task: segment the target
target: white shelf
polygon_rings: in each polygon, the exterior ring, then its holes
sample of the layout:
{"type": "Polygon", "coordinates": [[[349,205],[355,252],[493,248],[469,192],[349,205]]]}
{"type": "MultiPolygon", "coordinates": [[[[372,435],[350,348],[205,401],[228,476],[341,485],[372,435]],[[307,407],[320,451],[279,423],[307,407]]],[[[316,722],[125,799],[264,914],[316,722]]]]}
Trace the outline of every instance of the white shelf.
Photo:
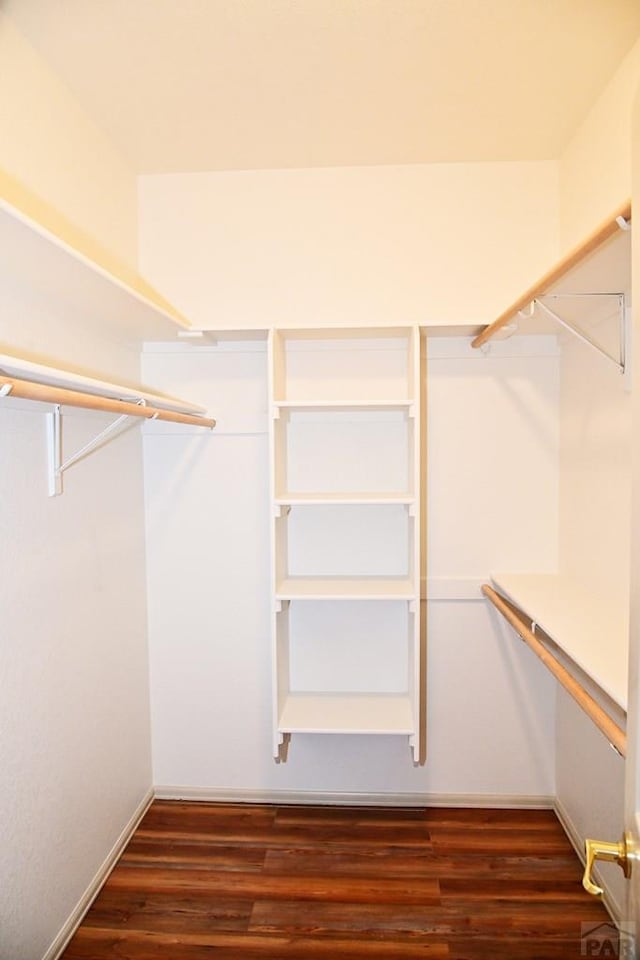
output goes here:
{"type": "Polygon", "coordinates": [[[387,411],[410,411],[416,402],[410,399],[392,400],[372,400],[349,401],[341,400],[316,400],[312,401],[280,400],[273,400],[274,411],[321,411],[344,412],[387,411]]]}
{"type": "Polygon", "coordinates": [[[285,341],[292,341],[299,344],[309,340],[318,342],[331,341],[339,343],[347,341],[376,340],[380,342],[389,341],[396,341],[400,338],[408,338],[413,330],[412,326],[373,325],[348,327],[341,325],[334,325],[328,324],[321,327],[278,327],[278,337],[285,341]]]}
{"type": "Polygon", "coordinates": [[[89,324],[96,321],[122,327],[137,340],[173,339],[179,329],[189,329],[189,322],[141,276],[124,264],[120,263],[94,241],[6,174],[0,172],[0,246],[3,250],[0,268],[9,288],[22,287],[36,294],[48,310],[55,310],[68,318],[73,315],[89,324]]]}
{"type": "Polygon", "coordinates": [[[412,505],[416,498],[410,494],[400,493],[385,493],[364,491],[360,492],[337,492],[290,493],[279,494],[273,502],[279,506],[332,505],[412,505]]]}
{"type": "Polygon", "coordinates": [[[614,599],[593,590],[589,590],[573,579],[565,576],[540,574],[493,574],[492,580],[499,591],[538,624],[542,631],[550,637],[566,655],[610,697],[625,710],[627,704],[628,644],[628,605],[623,598],[614,599]]]}
{"type": "Polygon", "coordinates": [[[14,377],[53,387],[73,390],[101,397],[132,402],[143,401],[148,404],[159,408],[185,413],[204,414],[206,409],[201,406],[169,396],[122,384],[116,384],[60,369],[47,365],[37,363],[15,356],[0,354],[0,374],[9,378],[14,377]]]}
{"type": "Polygon", "coordinates": [[[409,695],[387,694],[341,694],[319,693],[290,693],[287,697],[279,717],[279,729],[281,733],[385,734],[410,735],[416,730],[409,695]]]}
{"type": "Polygon", "coordinates": [[[276,587],[276,600],[299,599],[369,599],[376,600],[413,599],[418,595],[414,583],[408,578],[369,577],[365,578],[349,577],[296,577],[283,580],[276,587]]]}

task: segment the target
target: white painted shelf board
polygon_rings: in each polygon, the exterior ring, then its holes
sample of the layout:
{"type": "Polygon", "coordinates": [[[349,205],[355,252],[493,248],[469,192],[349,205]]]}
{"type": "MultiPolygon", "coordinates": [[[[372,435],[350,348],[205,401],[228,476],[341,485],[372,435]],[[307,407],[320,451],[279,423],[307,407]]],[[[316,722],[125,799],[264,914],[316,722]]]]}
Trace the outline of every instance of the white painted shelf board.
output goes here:
{"type": "Polygon", "coordinates": [[[550,574],[492,574],[492,580],[498,590],[539,625],[542,631],[550,637],[566,655],[621,707],[626,710],[627,703],[628,649],[628,607],[622,602],[609,602],[608,598],[589,590],[572,578],[550,574]]]}
{"type": "Polygon", "coordinates": [[[293,400],[275,400],[273,404],[275,410],[309,411],[318,410],[325,410],[355,412],[372,410],[389,411],[395,411],[410,410],[416,401],[403,399],[391,401],[384,401],[372,399],[368,401],[330,400],[299,401],[293,400]]]}
{"type": "Polygon", "coordinates": [[[303,493],[281,494],[275,498],[275,504],[281,506],[330,505],[412,505],[416,498],[409,494],[399,493],[384,493],[363,491],[355,493],[348,492],[312,493],[303,493]]]}
{"type": "Polygon", "coordinates": [[[180,329],[189,329],[188,321],[140,277],[136,287],[64,240],[0,196],[0,271],[10,283],[25,284],[37,292],[42,301],[58,310],[86,317],[88,324],[98,318],[113,325],[127,327],[137,340],[172,339],[180,329]]]}
{"type": "Polygon", "coordinates": [[[378,577],[357,578],[353,577],[289,577],[276,585],[276,598],[280,600],[293,599],[368,599],[377,600],[412,599],[416,594],[416,589],[412,581],[407,577],[392,578],[378,577]]]}
{"type": "Polygon", "coordinates": [[[281,733],[301,733],[387,734],[410,735],[414,733],[414,722],[409,696],[400,694],[359,694],[289,693],[280,714],[279,729],[281,733]]]}
{"type": "Polygon", "coordinates": [[[338,343],[351,340],[398,340],[407,338],[411,333],[412,327],[405,325],[394,326],[384,325],[369,325],[358,327],[347,327],[331,324],[320,327],[277,327],[278,336],[285,340],[298,341],[312,340],[317,341],[329,340],[338,343]]]}
{"type": "Polygon", "coordinates": [[[0,354],[0,374],[10,378],[24,379],[49,386],[73,390],[114,399],[133,402],[143,400],[149,405],[178,412],[201,414],[205,412],[204,407],[166,395],[148,391],[144,388],[112,383],[9,355],[0,354]]]}

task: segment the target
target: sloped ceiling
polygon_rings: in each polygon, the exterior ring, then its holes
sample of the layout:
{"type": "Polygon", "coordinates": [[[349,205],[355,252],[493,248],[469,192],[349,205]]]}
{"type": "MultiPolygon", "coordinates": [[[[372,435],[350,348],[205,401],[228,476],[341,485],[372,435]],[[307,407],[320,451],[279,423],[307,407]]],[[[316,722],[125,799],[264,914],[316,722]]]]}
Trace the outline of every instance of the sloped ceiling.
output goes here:
{"type": "Polygon", "coordinates": [[[640,33],[640,0],[5,0],[1,8],[64,82],[138,173],[277,167],[500,160],[536,160],[556,157],[640,33]]]}

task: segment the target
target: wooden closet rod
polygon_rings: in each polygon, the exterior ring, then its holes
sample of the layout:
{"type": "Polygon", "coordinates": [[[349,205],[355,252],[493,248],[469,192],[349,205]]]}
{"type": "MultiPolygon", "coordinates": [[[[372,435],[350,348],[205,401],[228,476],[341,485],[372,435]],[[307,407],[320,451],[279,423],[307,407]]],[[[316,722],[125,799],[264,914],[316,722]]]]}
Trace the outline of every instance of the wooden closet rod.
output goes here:
{"type": "Polygon", "coordinates": [[[516,631],[601,731],[622,757],[626,756],[627,737],[625,733],[596,701],[542,643],[525,622],[525,615],[515,611],[490,585],[486,584],[481,587],[483,593],[516,631]]]}
{"type": "Polygon", "coordinates": [[[148,419],[154,419],[211,428],[217,424],[215,420],[201,416],[186,414],[149,405],[136,404],[135,402],[120,400],[79,391],[56,387],[25,380],[0,376],[0,390],[4,395],[24,399],[109,412],[148,419]]]}
{"type": "Polygon", "coordinates": [[[627,201],[578,246],[574,248],[557,263],[495,320],[481,331],[472,342],[472,347],[478,348],[488,341],[493,335],[510,322],[519,311],[528,307],[536,298],[548,293],[549,289],[584,259],[617,233],[620,228],[620,219],[628,222],[631,217],[631,202],[627,201]]]}

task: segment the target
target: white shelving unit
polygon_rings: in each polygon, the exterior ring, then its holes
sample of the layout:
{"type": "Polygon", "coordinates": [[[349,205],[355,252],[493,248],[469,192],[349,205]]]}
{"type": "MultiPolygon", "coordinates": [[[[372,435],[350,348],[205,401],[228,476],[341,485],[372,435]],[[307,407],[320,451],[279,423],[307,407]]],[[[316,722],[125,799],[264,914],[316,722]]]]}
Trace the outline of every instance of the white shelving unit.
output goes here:
{"type": "Polygon", "coordinates": [[[272,550],[273,745],[275,758],[283,757],[283,745],[292,733],[404,735],[409,737],[415,763],[420,760],[420,329],[396,328],[272,330],[269,339],[272,550]]]}

